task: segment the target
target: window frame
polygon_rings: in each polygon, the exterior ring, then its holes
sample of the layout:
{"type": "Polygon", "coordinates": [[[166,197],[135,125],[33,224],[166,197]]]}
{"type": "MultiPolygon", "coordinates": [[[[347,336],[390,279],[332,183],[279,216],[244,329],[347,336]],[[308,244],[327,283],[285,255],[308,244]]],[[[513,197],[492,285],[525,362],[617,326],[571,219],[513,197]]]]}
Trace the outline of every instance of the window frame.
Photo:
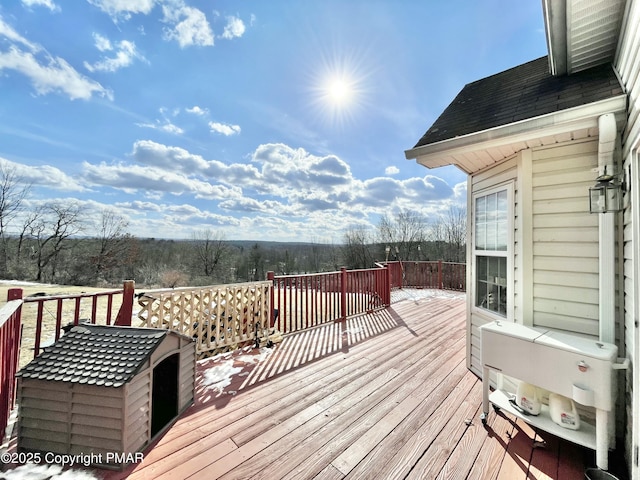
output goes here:
{"type": "Polygon", "coordinates": [[[515,218],[514,181],[510,181],[472,192],[471,198],[471,236],[472,240],[471,251],[472,270],[471,287],[472,294],[471,307],[474,313],[480,314],[497,320],[501,319],[510,321],[514,321],[514,280],[515,276],[514,267],[514,232],[515,218]],[[477,249],[477,233],[476,210],[477,200],[504,191],[507,195],[506,203],[507,209],[506,216],[506,250],[499,250],[477,249]],[[478,305],[478,289],[479,257],[497,257],[506,259],[506,311],[504,315],[500,313],[478,305]]]}

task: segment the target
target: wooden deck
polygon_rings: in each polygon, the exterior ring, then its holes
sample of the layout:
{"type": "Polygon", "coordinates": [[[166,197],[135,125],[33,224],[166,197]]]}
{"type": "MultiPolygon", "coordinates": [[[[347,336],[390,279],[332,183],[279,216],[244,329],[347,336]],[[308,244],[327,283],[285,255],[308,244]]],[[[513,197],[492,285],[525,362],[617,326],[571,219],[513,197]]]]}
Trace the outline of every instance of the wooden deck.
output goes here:
{"type": "Polygon", "coordinates": [[[462,296],[446,294],[423,299],[407,298],[384,311],[287,336],[273,351],[243,351],[199,363],[196,403],[145,452],[145,460],[123,472],[99,471],[106,479],[331,479],[354,478],[389,479],[396,478],[419,479],[583,479],[585,466],[593,465],[592,452],[530,428],[526,424],[492,412],[485,428],[479,420],[481,405],[481,383],[465,366],[465,304],[462,296]]]}

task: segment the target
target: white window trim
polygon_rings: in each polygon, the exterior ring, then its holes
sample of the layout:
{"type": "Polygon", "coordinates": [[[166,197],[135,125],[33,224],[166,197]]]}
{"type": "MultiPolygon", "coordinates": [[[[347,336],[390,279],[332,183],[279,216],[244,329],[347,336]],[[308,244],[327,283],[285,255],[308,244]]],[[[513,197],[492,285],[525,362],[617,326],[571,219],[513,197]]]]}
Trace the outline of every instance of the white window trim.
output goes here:
{"type": "Polygon", "coordinates": [[[484,308],[476,306],[476,285],[477,265],[476,258],[479,256],[497,256],[502,257],[506,256],[507,264],[507,297],[506,320],[513,322],[514,318],[515,277],[514,246],[515,205],[514,196],[514,180],[510,181],[478,191],[473,192],[471,197],[471,226],[470,230],[471,236],[471,259],[472,265],[470,306],[474,314],[484,316],[491,320],[505,320],[505,316],[499,314],[484,308]],[[507,193],[507,251],[476,250],[476,198],[485,196],[505,190],[507,193]]]}

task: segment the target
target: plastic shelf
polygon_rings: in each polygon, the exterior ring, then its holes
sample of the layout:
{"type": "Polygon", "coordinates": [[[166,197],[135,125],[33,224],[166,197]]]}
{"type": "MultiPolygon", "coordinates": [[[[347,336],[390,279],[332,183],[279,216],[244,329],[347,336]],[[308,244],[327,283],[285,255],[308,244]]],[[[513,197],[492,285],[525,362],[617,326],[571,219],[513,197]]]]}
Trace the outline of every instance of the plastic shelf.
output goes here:
{"type": "Polygon", "coordinates": [[[489,399],[493,405],[539,429],[543,430],[556,436],[594,450],[596,449],[596,430],[595,425],[587,422],[581,417],[580,428],[575,430],[564,428],[557,424],[551,419],[548,406],[543,404],[539,415],[524,415],[514,408],[509,401],[510,395],[501,390],[496,390],[490,394],[489,399]]]}

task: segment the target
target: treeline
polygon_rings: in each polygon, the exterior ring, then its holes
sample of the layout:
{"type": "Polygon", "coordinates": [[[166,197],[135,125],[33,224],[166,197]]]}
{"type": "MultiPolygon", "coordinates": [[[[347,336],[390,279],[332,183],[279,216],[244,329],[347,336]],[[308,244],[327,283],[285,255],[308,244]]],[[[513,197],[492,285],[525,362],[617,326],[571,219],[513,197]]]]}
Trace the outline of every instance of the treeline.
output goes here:
{"type": "Polygon", "coordinates": [[[402,212],[394,216],[383,216],[375,228],[352,228],[346,231],[341,244],[257,242],[235,241],[226,239],[223,231],[203,230],[184,240],[170,240],[136,237],[128,233],[128,219],[111,210],[104,210],[89,217],[80,204],[49,202],[31,211],[24,211],[22,204],[29,191],[12,170],[0,161],[0,278],[61,284],[114,287],[129,279],[148,287],[177,287],[264,280],[269,270],[279,274],[297,274],[371,267],[386,260],[438,260],[465,262],[466,216],[463,209],[452,208],[445,214],[429,219],[413,212],[402,212]]]}
{"type": "Polygon", "coordinates": [[[419,238],[390,238],[387,242],[375,241],[373,233],[362,230],[352,230],[346,233],[343,244],[337,245],[305,243],[251,242],[226,240],[221,232],[203,231],[188,240],[171,240],[135,237],[122,230],[127,224],[123,219],[105,211],[101,224],[105,227],[94,237],[65,236],[54,221],[42,236],[27,235],[7,236],[3,242],[4,262],[6,267],[0,274],[4,278],[62,284],[113,287],[119,286],[126,279],[134,279],[137,284],[152,287],[170,287],[204,285],[264,280],[269,270],[279,274],[297,274],[339,270],[343,266],[349,268],[368,268],[386,260],[427,260],[464,261],[464,241],[456,245],[441,239],[419,238]]]}

